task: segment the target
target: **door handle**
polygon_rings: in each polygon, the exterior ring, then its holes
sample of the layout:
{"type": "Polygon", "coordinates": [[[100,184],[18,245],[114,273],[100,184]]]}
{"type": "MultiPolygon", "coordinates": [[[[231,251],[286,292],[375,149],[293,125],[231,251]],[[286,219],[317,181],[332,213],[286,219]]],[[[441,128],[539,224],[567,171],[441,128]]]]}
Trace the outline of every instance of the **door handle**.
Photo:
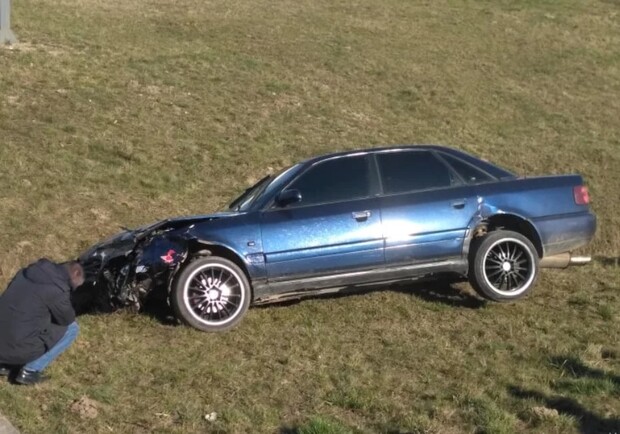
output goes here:
{"type": "Polygon", "coordinates": [[[462,209],[465,207],[467,200],[465,199],[460,199],[462,200],[453,201],[451,204],[452,207],[456,209],[462,209]]]}
{"type": "Polygon", "coordinates": [[[353,212],[352,215],[353,218],[358,221],[364,221],[368,219],[371,215],[371,212],[368,210],[363,211],[353,212]]]}

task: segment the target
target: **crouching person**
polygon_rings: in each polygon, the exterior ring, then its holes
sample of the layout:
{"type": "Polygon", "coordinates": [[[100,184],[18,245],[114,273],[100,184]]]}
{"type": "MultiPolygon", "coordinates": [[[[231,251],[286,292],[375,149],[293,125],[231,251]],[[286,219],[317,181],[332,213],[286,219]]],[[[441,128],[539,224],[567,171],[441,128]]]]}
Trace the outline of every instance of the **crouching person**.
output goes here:
{"type": "Polygon", "coordinates": [[[70,298],[70,292],[84,283],[84,271],[81,265],[76,262],[57,264],[45,259],[41,259],[18,272],[0,298],[0,376],[9,376],[15,368],[16,374],[14,381],[19,384],[29,385],[38,383],[48,379],[42,374],[46,367],[70,346],[76,338],[79,330],[70,298]]]}

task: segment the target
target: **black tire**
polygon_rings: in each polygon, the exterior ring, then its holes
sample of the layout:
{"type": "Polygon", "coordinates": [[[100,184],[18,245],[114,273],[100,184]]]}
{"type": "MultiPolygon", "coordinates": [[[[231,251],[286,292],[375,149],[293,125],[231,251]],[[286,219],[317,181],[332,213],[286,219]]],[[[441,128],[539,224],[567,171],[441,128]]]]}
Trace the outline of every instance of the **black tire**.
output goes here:
{"type": "Polygon", "coordinates": [[[530,240],[521,234],[516,232],[505,230],[492,231],[483,237],[474,240],[470,254],[469,269],[469,281],[473,288],[482,296],[493,301],[506,302],[520,299],[529,293],[535,285],[539,270],[539,259],[536,249],[530,240]]]}
{"type": "Polygon", "coordinates": [[[220,332],[228,330],[236,326],[241,320],[247,311],[251,301],[251,289],[249,281],[243,270],[231,261],[220,257],[211,256],[199,258],[191,262],[179,273],[174,282],[170,299],[173,310],[177,318],[186,324],[205,332],[220,332]]]}

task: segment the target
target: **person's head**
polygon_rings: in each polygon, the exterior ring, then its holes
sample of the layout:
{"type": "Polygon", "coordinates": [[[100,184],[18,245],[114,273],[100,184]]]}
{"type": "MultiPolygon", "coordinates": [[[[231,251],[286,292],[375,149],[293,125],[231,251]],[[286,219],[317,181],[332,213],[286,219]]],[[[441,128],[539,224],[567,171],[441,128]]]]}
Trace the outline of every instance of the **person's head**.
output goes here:
{"type": "Polygon", "coordinates": [[[81,264],[76,261],[71,261],[63,264],[68,272],[70,279],[70,284],[72,289],[76,289],[83,284],[85,279],[85,275],[84,270],[81,264]]]}

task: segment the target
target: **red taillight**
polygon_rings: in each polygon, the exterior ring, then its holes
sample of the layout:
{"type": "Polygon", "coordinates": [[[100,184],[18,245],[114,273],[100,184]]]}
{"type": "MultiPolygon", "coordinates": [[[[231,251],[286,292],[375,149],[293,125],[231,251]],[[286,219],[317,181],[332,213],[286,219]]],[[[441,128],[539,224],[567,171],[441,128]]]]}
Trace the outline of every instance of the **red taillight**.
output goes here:
{"type": "Polygon", "coordinates": [[[574,187],[574,195],[575,203],[578,205],[586,205],[590,204],[590,197],[588,189],[586,186],[576,186],[578,187],[574,187]]]}

